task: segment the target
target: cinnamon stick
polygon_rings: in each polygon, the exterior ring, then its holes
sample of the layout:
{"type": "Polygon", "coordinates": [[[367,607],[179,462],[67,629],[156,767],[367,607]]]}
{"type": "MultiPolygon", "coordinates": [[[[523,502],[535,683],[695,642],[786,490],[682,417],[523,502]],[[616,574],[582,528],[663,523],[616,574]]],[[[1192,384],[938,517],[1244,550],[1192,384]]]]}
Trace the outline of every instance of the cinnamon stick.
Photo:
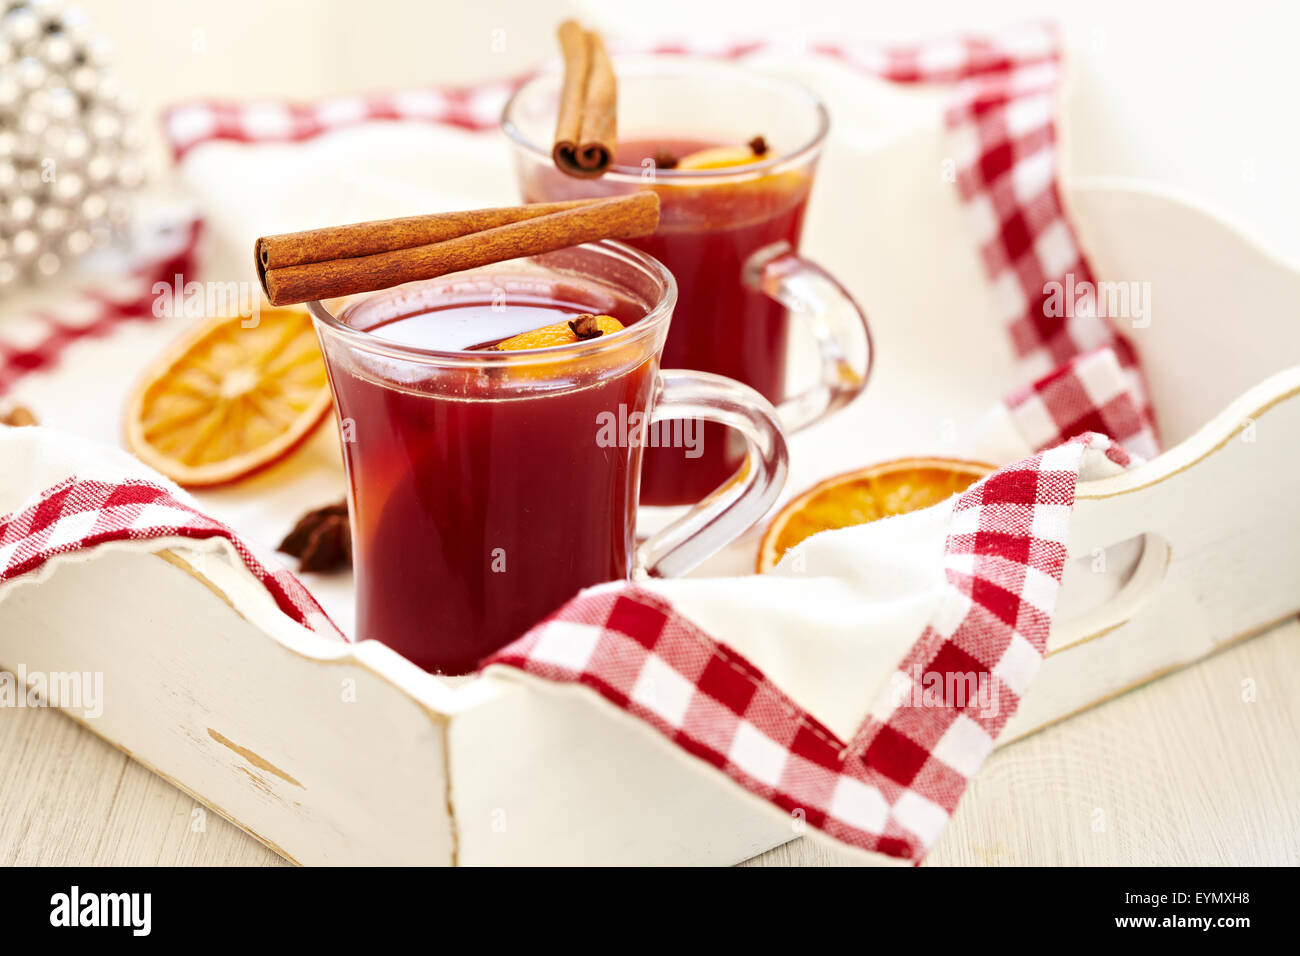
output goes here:
{"type": "Polygon", "coordinates": [[[658,225],[659,201],[656,193],[644,191],[618,197],[539,204],[383,220],[259,238],[255,245],[256,267],[262,287],[272,305],[280,306],[376,290],[520,257],[535,255],[595,240],[634,238],[652,233],[658,225]]]}
{"type": "Polygon", "coordinates": [[[597,32],[584,30],[575,20],[567,20],[558,28],[558,35],[565,66],[564,78],[552,156],[557,169],[572,176],[590,178],[602,175],[613,162],[616,139],[617,83],[603,40],[597,32]]]}
{"type": "Polygon", "coordinates": [[[496,227],[590,204],[591,200],[574,200],[410,217],[364,222],[258,238],[255,249],[259,273],[290,266],[326,262],[334,259],[353,258],[435,243],[496,227]]]}

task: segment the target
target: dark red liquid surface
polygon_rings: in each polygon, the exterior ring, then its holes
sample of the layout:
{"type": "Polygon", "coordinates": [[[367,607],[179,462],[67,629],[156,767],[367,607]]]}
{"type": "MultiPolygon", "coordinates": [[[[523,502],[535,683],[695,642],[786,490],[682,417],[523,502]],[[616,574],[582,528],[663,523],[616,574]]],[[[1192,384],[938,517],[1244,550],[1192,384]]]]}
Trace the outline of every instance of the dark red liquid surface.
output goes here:
{"type": "MultiPolygon", "coordinates": [[[[563,388],[530,369],[434,369],[424,378],[406,371],[386,382],[371,368],[346,368],[332,361],[331,380],[345,433],[344,447],[351,494],[357,597],[356,637],[378,639],[427,670],[448,674],[468,673],[485,656],[515,639],[583,587],[627,576],[633,559],[639,449],[601,446],[597,439],[599,413],[624,408],[645,411],[654,377],[653,360],[622,370],[578,360],[563,388]],[[349,421],[356,440],[346,441],[349,421]]],[[[421,348],[469,349],[591,310],[580,302],[515,302],[502,313],[485,301],[463,301],[443,309],[385,323],[368,332],[421,348]]],[[[614,312],[627,325],[641,315],[614,312]]]]}
{"type": "MultiPolygon", "coordinates": [[[[679,297],[662,358],[663,367],[701,370],[725,375],[749,385],[776,403],[784,397],[789,320],[787,310],[766,296],[742,285],[744,263],[757,251],[780,241],[798,247],[812,174],[805,169],[745,181],[691,184],[660,178],[655,186],[662,204],[660,228],[653,236],[628,241],[664,263],[678,283],[679,297]]],[[[704,423],[702,455],[690,459],[682,448],[651,448],[646,453],[639,500],[646,505],[675,505],[696,502],[732,475],[744,460],[744,441],[723,426],[704,423]]],[[[607,182],[574,180],[548,168],[524,172],[525,200],[542,201],[626,191],[635,187],[607,182]]],[[[620,143],[616,158],[617,165],[635,168],[664,148],[679,157],[717,143],[667,138],[620,143]]]]}

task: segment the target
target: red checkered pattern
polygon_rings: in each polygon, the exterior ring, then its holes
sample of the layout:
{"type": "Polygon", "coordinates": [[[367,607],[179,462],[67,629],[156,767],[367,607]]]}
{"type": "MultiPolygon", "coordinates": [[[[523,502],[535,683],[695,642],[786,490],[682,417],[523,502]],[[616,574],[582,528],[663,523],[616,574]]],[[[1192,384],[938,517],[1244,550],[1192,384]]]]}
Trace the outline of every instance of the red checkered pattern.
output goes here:
{"type": "Polygon", "coordinates": [[[219,140],[243,142],[289,142],[309,139],[332,130],[369,121],[398,120],[436,123],[481,131],[495,128],[508,97],[529,78],[525,76],[505,81],[494,81],[470,87],[452,88],[431,88],[391,94],[340,97],[309,104],[274,101],[236,102],[198,101],[175,106],[164,113],[164,130],[177,160],[202,143],[219,140]]]}
{"type": "MultiPolygon", "coordinates": [[[[429,88],[399,93],[338,97],[312,103],[273,101],[238,102],[203,100],[177,105],[164,113],[164,131],[178,160],[194,147],[210,141],[261,142],[298,142],[329,131],[364,122],[398,120],[441,123],[479,132],[495,129],[507,99],[534,74],[466,87],[429,88]]],[[[1031,26],[996,37],[961,37],[908,46],[861,46],[814,45],[808,52],[840,59],[865,71],[898,82],[955,83],[975,76],[1002,74],[1058,59],[1058,42],[1050,27],[1031,26]]],[[[740,42],[711,47],[692,42],[658,44],[645,53],[704,55],[732,60],[775,47],[765,42],[740,42]]]]}
{"type": "Polygon", "coordinates": [[[962,35],[933,39],[914,44],[883,45],[875,44],[852,45],[820,44],[813,47],[815,52],[837,58],[857,68],[889,80],[902,83],[955,84],[977,77],[1003,75],[1020,72],[1043,64],[1053,65],[1059,62],[1059,39],[1052,25],[1031,23],[992,36],[962,35]]]}
{"type": "Polygon", "coordinates": [[[1088,432],[1107,434],[1122,444],[1131,454],[1148,460],[1160,452],[1149,418],[1144,415],[1113,349],[1104,348],[1079,356],[1003,400],[1018,430],[1036,451],[1052,447],[1071,437],[1088,432]]]}
{"type": "Polygon", "coordinates": [[[225,538],[249,570],[268,590],[284,613],[309,629],[342,639],[342,635],[308,591],[290,572],[265,566],[229,528],[180,501],[166,487],[136,480],[117,482],[82,480],[72,477],[45,491],[36,501],[0,518],[0,585],[38,569],[55,556],[111,542],[176,537],[196,539],[225,538]]]}
{"type": "Polygon", "coordinates": [[[123,322],[153,319],[154,284],[160,281],[172,285],[178,276],[193,275],[201,224],[196,222],[185,226],[176,244],[166,253],[139,266],[109,291],[99,288],[86,288],[58,309],[22,316],[20,321],[0,324],[0,396],[26,375],[52,367],[68,347],[84,339],[108,336],[123,322]],[[13,331],[16,325],[28,330],[28,334],[20,335],[13,331]]]}
{"type": "MultiPolygon", "coordinates": [[[[1069,301],[1063,309],[1049,306],[1055,284],[1075,290],[1094,282],[1092,271],[1063,208],[1059,190],[1055,106],[1061,72],[1060,42],[1054,26],[1030,25],[995,38],[970,37],[887,50],[822,47],[818,49],[897,82],[956,83],[955,95],[946,115],[953,144],[954,176],[980,245],[981,257],[1017,353],[1037,372],[1067,364],[1105,347],[1118,360],[1124,389],[1138,416],[1137,422],[1097,405],[1090,423],[1122,424],[1126,433],[1106,432],[1146,458],[1159,452],[1154,420],[1133,348],[1092,300],[1069,301]]],[[[1050,435],[1040,431],[1039,449],[1088,428],[1050,435]]]]}
{"type": "Polygon", "coordinates": [[[945,550],[946,591],[932,619],[851,741],[843,741],[801,708],[742,656],[711,638],[659,597],[626,582],[588,590],[484,665],[506,665],[549,680],[582,685],[650,725],[688,753],[720,769],[739,785],[839,840],[861,848],[918,863],[944,828],[969,780],[986,757],[1041,663],[1066,556],[1066,540],[1077,479],[1086,449],[1101,450],[1117,470],[1130,462],[1125,450],[1106,437],[1090,433],[1001,470],[961,494],[955,503],[945,550]],[[922,690],[933,682],[965,686],[969,675],[984,684],[983,694],[927,699],[922,690]]]}
{"type": "MultiPolygon", "coordinates": [[[[994,290],[998,309],[1009,328],[1015,349],[1030,368],[1042,372],[1101,348],[1109,348],[1118,360],[1142,421],[1141,429],[1156,448],[1154,418],[1132,345],[1090,299],[1056,307],[1061,287],[1082,289],[1094,284],[1093,273],[1063,207],[1059,186],[1055,106],[1060,78],[1060,47],[1053,41],[1044,55],[1044,41],[1025,41],[1031,53],[1023,60],[980,59],[977,67],[961,78],[946,117],[953,142],[956,183],[980,246],[981,257],[994,290]]],[[[1044,37],[1053,37],[1054,31],[1044,26],[1044,37]]]]}

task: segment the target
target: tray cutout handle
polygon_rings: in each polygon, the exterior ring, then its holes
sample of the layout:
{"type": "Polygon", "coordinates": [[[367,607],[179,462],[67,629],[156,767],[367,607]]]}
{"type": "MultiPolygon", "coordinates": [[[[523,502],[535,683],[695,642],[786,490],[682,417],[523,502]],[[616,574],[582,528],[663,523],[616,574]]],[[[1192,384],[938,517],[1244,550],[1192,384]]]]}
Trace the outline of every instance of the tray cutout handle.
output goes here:
{"type": "Polygon", "coordinates": [[[1048,654],[1055,653],[1104,635],[1130,620],[1155,593],[1167,574],[1172,553],[1166,538],[1154,532],[1144,532],[1069,560],[1063,573],[1061,594],[1048,647],[1048,654]]]}

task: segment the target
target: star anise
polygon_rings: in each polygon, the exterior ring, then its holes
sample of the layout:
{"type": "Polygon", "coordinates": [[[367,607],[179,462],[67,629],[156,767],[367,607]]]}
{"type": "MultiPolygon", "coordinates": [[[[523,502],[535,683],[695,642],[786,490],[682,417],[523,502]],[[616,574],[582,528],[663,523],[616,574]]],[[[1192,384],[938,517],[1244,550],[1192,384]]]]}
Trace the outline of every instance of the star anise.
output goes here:
{"type": "Polygon", "coordinates": [[[301,571],[323,572],[343,569],[351,566],[351,542],[347,501],[306,512],[276,549],[298,558],[301,571]]]}
{"type": "Polygon", "coordinates": [[[0,415],[0,425],[13,427],[34,426],[38,424],[38,420],[32,412],[24,406],[15,405],[8,412],[0,415]]]}

